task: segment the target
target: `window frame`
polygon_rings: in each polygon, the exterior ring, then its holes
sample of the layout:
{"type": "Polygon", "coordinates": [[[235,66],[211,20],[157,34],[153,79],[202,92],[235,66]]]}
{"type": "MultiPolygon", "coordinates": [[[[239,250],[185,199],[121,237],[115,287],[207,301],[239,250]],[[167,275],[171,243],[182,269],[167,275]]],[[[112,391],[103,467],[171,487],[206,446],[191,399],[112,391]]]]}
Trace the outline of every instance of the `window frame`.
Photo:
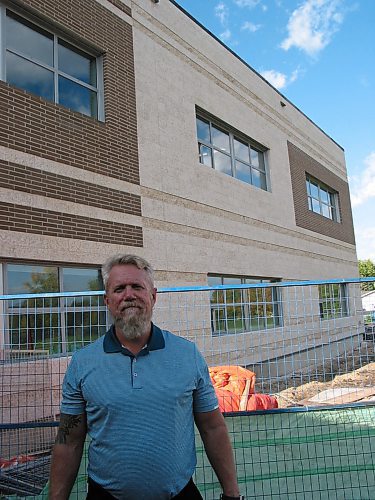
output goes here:
{"type": "Polygon", "coordinates": [[[341,223],[339,208],[339,196],[338,192],[333,189],[323,182],[320,181],[313,176],[306,173],[306,178],[305,183],[307,195],[308,210],[334,222],[341,223]],[[318,198],[312,194],[311,185],[314,185],[318,190],[318,198]],[[329,201],[328,203],[322,199],[321,192],[327,193],[329,201]],[[324,214],[324,207],[328,208],[328,212],[332,215],[328,216],[324,214]],[[319,206],[319,211],[315,210],[314,211],[314,207],[317,203],[319,206]],[[314,205],[314,201],[316,202],[314,205]]]}
{"type": "Polygon", "coordinates": [[[211,291],[210,302],[211,332],[213,336],[217,336],[247,333],[283,327],[283,320],[282,297],[280,288],[271,285],[282,282],[279,278],[271,278],[230,275],[225,275],[207,274],[208,287],[210,278],[220,280],[221,285],[228,288],[211,291]],[[230,288],[231,283],[225,283],[224,280],[240,280],[237,284],[232,283],[233,286],[254,284],[259,285],[263,284],[268,286],[261,286],[246,288],[246,286],[239,288],[230,288]],[[221,292],[223,295],[223,302],[212,302],[213,293],[217,294],[221,292]],[[268,324],[267,319],[267,307],[271,305],[272,309],[272,324],[268,324]],[[230,322],[234,322],[241,321],[242,327],[233,329],[228,327],[230,322]],[[263,310],[263,314],[256,314],[252,317],[251,310],[254,306],[263,310]],[[249,300],[248,290],[254,290],[257,300],[253,301],[249,300]],[[234,313],[232,319],[228,319],[228,307],[232,307],[234,313]],[[215,323],[218,324],[222,321],[225,325],[225,329],[215,328],[215,323]],[[236,315],[235,308],[241,307],[241,316],[236,319],[236,315]],[[271,301],[267,300],[266,293],[267,288],[271,290],[271,301]],[[237,291],[240,297],[240,302],[234,300],[235,292],[237,291]],[[228,292],[232,294],[233,301],[227,301],[228,292]],[[220,319],[220,311],[224,314],[220,319]]]}
{"type": "Polygon", "coordinates": [[[3,277],[3,288],[6,295],[15,295],[19,296],[14,303],[4,303],[5,321],[5,344],[10,351],[16,350],[18,354],[25,352],[39,351],[42,343],[42,350],[47,354],[64,355],[75,350],[77,346],[82,347],[96,338],[95,331],[105,333],[109,326],[107,309],[104,303],[104,299],[101,295],[70,297],[68,292],[64,292],[64,269],[75,270],[91,270],[98,273],[98,286],[103,288],[103,284],[100,267],[79,265],[73,266],[60,264],[37,262],[23,262],[13,261],[0,264],[3,277]],[[29,295],[35,292],[9,293],[8,265],[25,266],[34,266],[57,271],[57,283],[58,291],[53,292],[45,291],[40,294],[47,294],[47,298],[41,299],[22,298],[22,295],[29,295]],[[31,332],[31,340],[27,337],[21,342],[23,332],[21,326],[18,332],[15,326],[15,335],[18,335],[19,343],[13,343],[13,321],[26,322],[27,328],[27,335],[31,332]],[[99,323],[89,323],[90,327],[85,329],[83,319],[80,324],[76,324],[76,320],[87,315],[97,315],[99,323]],[[99,321],[99,317],[105,317],[105,326],[99,321]],[[73,339],[71,335],[72,329],[71,320],[73,320],[74,328],[73,339]],[[42,322],[42,326],[35,325],[38,319],[42,322]],[[33,325],[29,326],[29,316],[30,315],[33,325]],[[56,296],[48,297],[49,293],[56,294],[56,296]]]}
{"type": "Polygon", "coordinates": [[[105,122],[104,103],[103,60],[103,55],[96,50],[66,35],[51,23],[45,23],[32,14],[14,6],[5,1],[0,1],[0,80],[8,83],[6,73],[6,55],[8,52],[52,73],[54,82],[53,86],[54,98],[50,100],[21,87],[14,88],[20,88],[31,95],[35,95],[47,101],[55,104],[69,110],[98,121],[105,122]],[[22,20],[51,35],[53,46],[53,62],[51,66],[46,63],[33,58],[16,50],[8,49],[6,41],[6,31],[7,11],[22,20]],[[96,67],[96,86],[85,82],[59,69],[58,62],[58,52],[59,40],[63,41],[63,45],[70,47],[85,56],[95,59],[96,67]],[[59,102],[59,78],[64,78],[96,94],[96,115],[83,113],[76,109],[68,107],[59,102]]]}
{"type": "Polygon", "coordinates": [[[263,191],[270,192],[270,187],[266,154],[268,149],[235,129],[199,109],[196,109],[196,134],[198,146],[198,155],[199,163],[203,165],[208,166],[215,170],[223,173],[246,184],[253,186],[263,191]],[[231,173],[225,172],[215,167],[215,152],[226,155],[230,160],[231,173]],[[229,152],[214,143],[212,131],[213,128],[227,135],[229,142],[229,152]],[[198,137],[198,120],[208,124],[210,133],[209,142],[198,137]],[[248,160],[239,157],[236,152],[235,141],[246,145],[248,149],[248,160]],[[239,176],[237,170],[237,162],[249,168],[249,174],[250,182],[246,181],[239,176]],[[209,165],[202,160],[201,147],[207,148],[211,150],[211,164],[209,165]],[[259,165],[253,163],[251,154],[254,150],[257,154],[259,165]],[[263,178],[263,182],[254,182],[254,173],[258,173],[259,178],[263,178]]]}

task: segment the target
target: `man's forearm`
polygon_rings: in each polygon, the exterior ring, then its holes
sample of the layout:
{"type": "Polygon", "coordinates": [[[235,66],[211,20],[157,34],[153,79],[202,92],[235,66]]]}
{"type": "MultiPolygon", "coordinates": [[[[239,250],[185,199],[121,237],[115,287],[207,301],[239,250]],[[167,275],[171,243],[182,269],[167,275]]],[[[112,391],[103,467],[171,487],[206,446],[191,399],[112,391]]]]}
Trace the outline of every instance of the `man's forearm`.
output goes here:
{"type": "Polygon", "coordinates": [[[68,499],[79,469],[86,435],[86,415],[71,415],[61,414],[60,423],[52,455],[52,459],[49,486],[49,496],[50,500],[66,500],[68,499]]]}
{"type": "Polygon", "coordinates": [[[66,500],[68,499],[76,478],[80,464],[82,455],[83,445],[55,444],[53,451],[49,487],[49,500],[66,500]]]}
{"type": "Polygon", "coordinates": [[[215,472],[222,487],[224,494],[231,496],[239,496],[239,489],[236,474],[236,468],[231,444],[225,421],[219,409],[209,412],[195,414],[195,421],[201,436],[207,456],[215,472]]]}
{"type": "Polygon", "coordinates": [[[237,480],[235,464],[231,445],[226,428],[217,428],[208,435],[203,440],[207,456],[217,476],[225,494],[231,496],[239,496],[239,490],[237,480]]]}

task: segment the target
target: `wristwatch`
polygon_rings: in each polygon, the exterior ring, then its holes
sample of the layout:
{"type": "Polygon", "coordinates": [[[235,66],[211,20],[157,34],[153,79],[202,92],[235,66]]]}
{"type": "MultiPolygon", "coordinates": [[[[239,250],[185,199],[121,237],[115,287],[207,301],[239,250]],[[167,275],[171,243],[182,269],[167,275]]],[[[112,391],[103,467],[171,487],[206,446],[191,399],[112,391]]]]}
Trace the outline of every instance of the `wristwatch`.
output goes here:
{"type": "Polygon", "coordinates": [[[245,497],[243,495],[235,496],[230,496],[223,494],[220,495],[220,500],[245,500],[245,497]]]}

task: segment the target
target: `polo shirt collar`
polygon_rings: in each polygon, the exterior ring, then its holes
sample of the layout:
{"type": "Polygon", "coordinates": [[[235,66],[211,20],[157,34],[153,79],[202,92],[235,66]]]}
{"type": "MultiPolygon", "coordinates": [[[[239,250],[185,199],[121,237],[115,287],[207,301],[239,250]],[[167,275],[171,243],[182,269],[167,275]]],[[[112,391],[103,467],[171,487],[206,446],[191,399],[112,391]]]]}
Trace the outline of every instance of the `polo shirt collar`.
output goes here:
{"type": "MultiPolygon", "coordinates": [[[[114,353],[123,352],[124,349],[116,336],[115,331],[114,325],[112,325],[105,335],[103,343],[104,353],[114,353]]],[[[161,329],[152,323],[151,326],[151,335],[146,347],[144,349],[148,351],[163,349],[165,346],[165,341],[161,329]]]]}

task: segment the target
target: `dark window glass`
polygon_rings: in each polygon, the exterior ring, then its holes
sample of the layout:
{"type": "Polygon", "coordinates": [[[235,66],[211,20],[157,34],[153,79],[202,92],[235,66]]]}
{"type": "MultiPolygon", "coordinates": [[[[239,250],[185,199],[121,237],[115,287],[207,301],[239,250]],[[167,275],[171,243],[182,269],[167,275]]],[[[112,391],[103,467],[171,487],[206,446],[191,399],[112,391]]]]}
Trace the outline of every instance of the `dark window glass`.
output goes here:
{"type": "Polygon", "coordinates": [[[6,19],[6,45],[7,49],[18,53],[26,57],[53,67],[53,35],[9,12],[8,11],[6,19]]]}
{"type": "Polygon", "coordinates": [[[63,286],[63,291],[66,292],[70,291],[74,292],[83,291],[95,291],[102,290],[103,286],[99,269],[92,269],[70,268],[62,268],[63,286]]]}
{"type": "Polygon", "coordinates": [[[8,83],[43,98],[52,101],[54,100],[54,76],[53,72],[46,69],[23,58],[8,52],[6,56],[6,79],[8,83]]]}
{"type": "Polygon", "coordinates": [[[197,126],[197,135],[198,139],[204,142],[209,143],[211,142],[210,131],[209,123],[206,122],[201,119],[197,118],[196,122],[197,126]]]}

